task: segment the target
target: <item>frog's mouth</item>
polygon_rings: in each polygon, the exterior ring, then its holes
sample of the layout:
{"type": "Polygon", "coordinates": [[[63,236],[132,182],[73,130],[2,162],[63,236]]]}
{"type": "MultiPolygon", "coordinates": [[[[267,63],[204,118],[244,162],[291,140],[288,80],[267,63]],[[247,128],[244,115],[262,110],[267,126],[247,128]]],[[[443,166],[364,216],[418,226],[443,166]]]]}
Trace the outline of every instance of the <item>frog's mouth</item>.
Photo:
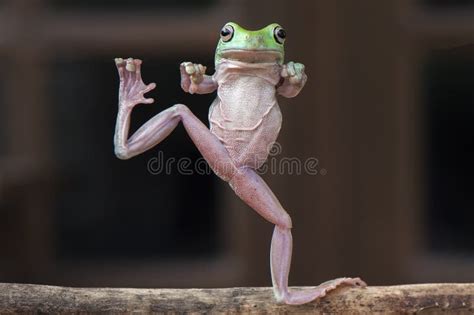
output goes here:
{"type": "Polygon", "coordinates": [[[253,63],[264,63],[275,62],[280,63],[283,61],[283,57],[280,51],[276,50],[246,49],[228,49],[221,51],[221,57],[226,59],[239,61],[253,63]]]}

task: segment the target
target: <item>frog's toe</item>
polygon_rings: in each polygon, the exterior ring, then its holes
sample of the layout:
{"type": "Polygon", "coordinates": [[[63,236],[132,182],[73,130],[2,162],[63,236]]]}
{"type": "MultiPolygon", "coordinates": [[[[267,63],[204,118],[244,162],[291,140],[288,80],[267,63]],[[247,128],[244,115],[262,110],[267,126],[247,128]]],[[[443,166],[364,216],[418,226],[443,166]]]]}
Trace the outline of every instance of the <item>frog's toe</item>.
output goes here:
{"type": "Polygon", "coordinates": [[[136,68],[136,66],[133,59],[132,58],[128,58],[126,61],[126,67],[125,67],[127,71],[131,72],[135,72],[136,68]]]}

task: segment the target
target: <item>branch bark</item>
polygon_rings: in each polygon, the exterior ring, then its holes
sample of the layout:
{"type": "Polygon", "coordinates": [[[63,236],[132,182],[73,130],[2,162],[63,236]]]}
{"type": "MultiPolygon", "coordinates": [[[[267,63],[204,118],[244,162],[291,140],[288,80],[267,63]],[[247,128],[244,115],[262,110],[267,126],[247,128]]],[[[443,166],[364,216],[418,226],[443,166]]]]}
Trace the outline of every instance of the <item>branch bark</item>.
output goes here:
{"type": "Polygon", "coordinates": [[[338,289],[316,302],[298,306],[276,305],[271,288],[234,288],[212,289],[158,289],[104,288],[75,288],[41,285],[0,283],[0,313],[94,313],[101,312],[124,313],[134,312],[153,313],[275,313],[309,313],[313,314],[342,313],[356,314],[361,313],[408,313],[433,314],[451,312],[457,314],[474,314],[474,284],[427,284],[375,287],[370,287],[363,289],[346,287],[338,289]]]}

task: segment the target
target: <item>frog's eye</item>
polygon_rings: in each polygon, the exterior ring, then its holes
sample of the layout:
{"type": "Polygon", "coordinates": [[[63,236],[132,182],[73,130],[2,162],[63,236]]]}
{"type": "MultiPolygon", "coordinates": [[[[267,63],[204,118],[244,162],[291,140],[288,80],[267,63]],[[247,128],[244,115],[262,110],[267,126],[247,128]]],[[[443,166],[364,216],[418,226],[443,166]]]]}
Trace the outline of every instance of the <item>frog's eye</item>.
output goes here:
{"type": "Polygon", "coordinates": [[[230,25],[225,25],[222,29],[220,33],[222,41],[225,42],[227,42],[231,40],[233,36],[234,32],[234,28],[230,25]]]}
{"type": "Polygon", "coordinates": [[[280,44],[283,44],[285,41],[286,36],[286,32],[282,27],[278,26],[274,28],[274,37],[276,41],[280,44]]]}

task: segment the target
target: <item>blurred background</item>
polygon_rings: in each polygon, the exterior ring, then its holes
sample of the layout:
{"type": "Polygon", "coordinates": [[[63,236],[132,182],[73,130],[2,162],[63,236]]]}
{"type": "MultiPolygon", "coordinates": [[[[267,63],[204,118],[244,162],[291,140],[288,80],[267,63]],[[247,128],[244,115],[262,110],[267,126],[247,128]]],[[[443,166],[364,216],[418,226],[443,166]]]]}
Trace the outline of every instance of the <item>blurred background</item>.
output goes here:
{"type": "Polygon", "coordinates": [[[318,158],[319,175],[300,174],[264,175],[265,179],[293,218],[294,249],[290,285],[312,285],[339,276],[359,276],[372,285],[423,282],[474,282],[474,0],[366,0],[362,1],[322,0],[302,1],[146,0],[0,0],[0,54],[1,58],[0,95],[0,282],[22,282],[77,286],[181,287],[270,286],[269,249],[273,227],[240,201],[226,184],[213,175],[182,175],[172,166],[170,175],[149,172],[148,162],[162,153],[165,159],[187,157],[196,160],[201,157],[181,125],[157,148],[124,162],[113,155],[113,137],[117,106],[118,79],[113,57],[131,57],[144,59],[143,80],[157,83],[157,89],[149,94],[157,103],[136,107],[131,121],[134,130],[156,113],[178,102],[186,104],[207,124],[207,110],[215,95],[189,95],[180,90],[178,65],[183,61],[202,63],[213,73],[213,57],[220,29],[229,20],[253,30],[277,21],[287,29],[286,59],[305,63],[309,81],[297,99],[279,99],[285,121],[279,139],[283,157],[318,158]]]}

